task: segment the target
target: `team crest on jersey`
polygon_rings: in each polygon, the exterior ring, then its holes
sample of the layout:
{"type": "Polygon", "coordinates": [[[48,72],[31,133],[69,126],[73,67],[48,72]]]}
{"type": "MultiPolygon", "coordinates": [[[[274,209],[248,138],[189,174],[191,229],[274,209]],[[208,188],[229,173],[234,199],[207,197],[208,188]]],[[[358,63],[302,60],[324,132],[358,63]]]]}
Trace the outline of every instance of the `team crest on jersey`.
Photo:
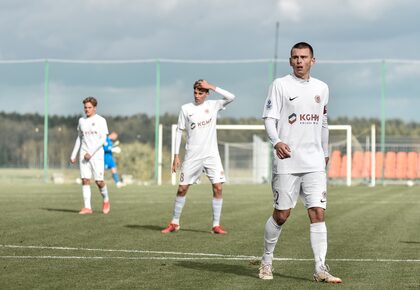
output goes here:
{"type": "Polygon", "coordinates": [[[196,125],[195,123],[191,123],[190,127],[192,130],[195,129],[196,125]]]}
{"type": "Polygon", "coordinates": [[[207,115],[209,113],[209,109],[206,109],[205,112],[207,115]]]}
{"type": "Polygon", "coordinates": [[[294,113],[292,113],[288,118],[289,124],[292,124],[296,122],[297,118],[296,114],[294,113]]]}
{"type": "Polygon", "coordinates": [[[268,110],[272,108],[272,104],[271,100],[268,100],[266,105],[266,109],[268,110]]]}
{"type": "Polygon", "coordinates": [[[316,103],[320,103],[321,101],[321,97],[318,95],[315,96],[315,101],[316,103]]]}

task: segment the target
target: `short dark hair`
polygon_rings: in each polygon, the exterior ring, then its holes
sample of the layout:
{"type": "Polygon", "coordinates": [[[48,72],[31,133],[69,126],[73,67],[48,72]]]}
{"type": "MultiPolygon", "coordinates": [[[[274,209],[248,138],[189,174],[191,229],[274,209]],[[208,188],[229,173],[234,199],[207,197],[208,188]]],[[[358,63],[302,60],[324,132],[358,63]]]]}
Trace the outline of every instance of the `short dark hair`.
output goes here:
{"type": "Polygon", "coordinates": [[[303,42],[299,42],[295,44],[292,48],[290,52],[291,56],[292,54],[293,49],[301,49],[308,48],[310,51],[312,57],[314,56],[314,52],[312,47],[309,43],[303,42]]]}
{"type": "Polygon", "coordinates": [[[83,104],[85,104],[89,102],[95,107],[96,107],[98,102],[97,101],[94,97],[90,96],[88,97],[87,97],[83,100],[83,104]]]}
{"type": "Polygon", "coordinates": [[[193,90],[197,89],[202,92],[204,92],[208,93],[209,91],[209,89],[205,89],[201,87],[201,83],[203,80],[204,79],[201,79],[197,80],[194,84],[193,88],[195,89],[193,90]]]}

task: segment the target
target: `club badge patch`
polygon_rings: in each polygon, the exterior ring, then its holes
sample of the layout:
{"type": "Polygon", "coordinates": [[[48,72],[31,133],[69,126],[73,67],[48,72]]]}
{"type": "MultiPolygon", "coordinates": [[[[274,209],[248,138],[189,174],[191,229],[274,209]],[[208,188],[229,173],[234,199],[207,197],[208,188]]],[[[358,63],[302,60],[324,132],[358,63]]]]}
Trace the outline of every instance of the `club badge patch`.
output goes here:
{"type": "Polygon", "coordinates": [[[268,100],[266,104],[266,109],[269,110],[272,108],[272,104],[271,100],[268,100]]]}

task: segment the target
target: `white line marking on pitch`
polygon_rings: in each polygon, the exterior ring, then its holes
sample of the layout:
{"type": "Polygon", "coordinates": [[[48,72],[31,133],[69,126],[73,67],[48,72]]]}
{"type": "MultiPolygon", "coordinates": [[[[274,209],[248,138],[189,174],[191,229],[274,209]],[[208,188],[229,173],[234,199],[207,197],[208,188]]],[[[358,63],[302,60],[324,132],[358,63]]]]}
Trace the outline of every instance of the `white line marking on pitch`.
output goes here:
{"type": "Polygon", "coordinates": [[[97,249],[87,248],[65,247],[58,247],[36,246],[32,246],[10,245],[0,245],[0,247],[7,248],[11,248],[34,249],[38,249],[59,250],[63,250],[86,251],[110,252],[140,253],[147,254],[159,254],[180,255],[201,256],[220,257],[224,258],[228,257],[241,258],[260,258],[255,256],[233,255],[216,254],[200,253],[192,253],[178,252],[158,251],[136,250],[111,249],[97,249]]]}
{"type": "MultiPolygon", "coordinates": [[[[160,257],[147,256],[143,257],[133,257],[91,256],[60,256],[48,255],[44,256],[40,255],[28,256],[0,256],[0,259],[93,259],[99,260],[103,259],[140,260],[247,260],[251,261],[260,259],[261,258],[256,256],[234,255],[215,254],[207,253],[195,253],[177,252],[157,251],[135,250],[113,249],[98,249],[86,248],[64,247],[33,246],[11,245],[0,245],[0,248],[38,249],[49,250],[85,251],[110,252],[138,253],[147,254],[177,255],[194,256],[196,257],[170,257],[166,256],[160,257]]],[[[384,259],[380,258],[376,259],[368,259],[354,258],[352,259],[342,258],[328,259],[329,261],[346,262],[407,262],[416,263],[420,262],[420,259],[384,259]]],[[[305,258],[274,258],[275,261],[313,261],[313,259],[305,258]]]]}

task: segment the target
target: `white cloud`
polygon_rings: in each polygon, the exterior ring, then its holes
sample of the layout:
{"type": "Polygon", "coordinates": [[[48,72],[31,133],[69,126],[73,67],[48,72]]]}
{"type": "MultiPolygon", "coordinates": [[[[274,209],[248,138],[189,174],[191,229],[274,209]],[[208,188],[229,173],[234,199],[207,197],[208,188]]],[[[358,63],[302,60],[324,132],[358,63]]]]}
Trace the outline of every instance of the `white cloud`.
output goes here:
{"type": "Polygon", "coordinates": [[[301,21],[303,16],[302,13],[301,5],[300,5],[299,1],[291,0],[279,0],[277,4],[281,16],[282,22],[289,20],[295,23],[301,21]]]}
{"type": "MultiPolygon", "coordinates": [[[[343,59],[396,58],[419,59],[416,48],[420,46],[420,37],[418,30],[420,23],[417,13],[420,9],[420,2],[415,0],[269,0],[262,1],[248,0],[126,0],[40,0],[36,1],[2,0],[0,4],[0,36],[2,40],[0,59],[52,58],[73,59],[135,59],[158,58],[193,59],[234,59],[269,58],[273,57],[275,22],[280,20],[279,58],[287,58],[292,44],[298,41],[307,41],[314,45],[317,59],[343,59]]],[[[190,92],[190,77],[206,73],[224,83],[241,97],[238,101],[238,110],[228,110],[228,114],[243,114],[247,112],[258,117],[260,113],[260,97],[265,98],[268,68],[259,71],[239,66],[228,74],[219,74],[220,68],[205,65],[205,69],[180,64],[175,71],[171,71],[171,80],[166,79],[167,66],[162,66],[162,95],[169,96],[161,106],[175,111],[184,100],[185,92],[190,92]],[[178,75],[178,82],[173,79],[178,75]]],[[[354,75],[346,68],[322,72],[322,79],[333,80],[332,87],[339,95],[347,96],[347,92],[356,92],[360,95],[368,90],[370,95],[378,91],[379,66],[360,68],[358,75],[354,75]]],[[[52,86],[52,90],[70,99],[94,89],[104,96],[115,94],[112,85],[107,86],[106,78],[84,84],[84,79],[73,77],[78,80],[68,88],[52,86]]],[[[398,90],[405,91],[418,76],[417,71],[420,65],[389,66],[388,86],[396,86],[398,90]]],[[[141,94],[153,98],[155,90],[153,80],[148,80],[143,86],[141,94]]],[[[129,85],[117,92],[123,96],[133,96],[135,92],[129,85]]],[[[287,64],[279,64],[278,72],[291,71],[287,64]]],[[[140,106],[127,106],[126,111],[143,110],[140,106]]],[[[63,98],[64,109],[74,108],[63,98]]],[[[53,78],[58,71],[52,65],[51,74],[53,78]]],[[[14,95],[21,95],[17,84],[14,95]]],[[[149,68],[153,79],[154,65],[149,68]]],[[[136,77],[143,79],[144,75],[140,72],[136,77]]],[[[153,110],[148,104],[144,110],[153,110]]],[[[315,74],[322,71],[315,67],[315,74]]],[[[5,90],[6,95],[14,90],[5,90]]],[[[370,110],[368,104],[363,110],[370,110]]],[[[42,79],[42,64],[40,71],[42,79]]],[[[71,65],[62,67],[68,69],[71,65]]],[[[26,76],[24,81],[31,78],[26,76]]]]}

